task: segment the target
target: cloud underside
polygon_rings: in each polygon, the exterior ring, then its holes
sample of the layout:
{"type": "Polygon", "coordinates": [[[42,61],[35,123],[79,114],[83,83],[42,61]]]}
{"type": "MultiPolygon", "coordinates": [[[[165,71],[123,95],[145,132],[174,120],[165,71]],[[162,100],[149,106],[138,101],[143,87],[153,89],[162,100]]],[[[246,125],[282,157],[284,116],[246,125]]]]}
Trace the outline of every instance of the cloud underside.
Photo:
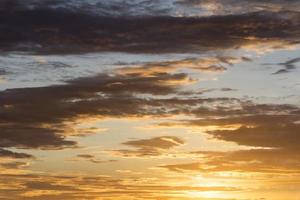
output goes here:
{"type": "Polygon", "coordinates": [[[191,81],[186,74],[154,73],[145,77],[143,74],[116,74],[114,75],[102,74],[92,77],[81,78],[67,82],[66,84],[35,88],[30,88],[12,89],[0,92],[1,106],[0,120],[1,134],[0,147],[5,148],[14,147],[23,148],[46,149],[60,149],[68,147],[76,147],[78,143],[65,139],[69,135],[84,135],[81,131],[77,132],[75,128],[77,121],[83,121],[86,119],[98,117],[99,119],[107,117],[119,118],[151,116],[168,116],[181,113],[189,112],[187,109],[190,104],[195,104],[230,101],[232,99],[222,98],[210,99],[204,98],[192,99],[172,97],[168,98],[162,98],[158,96],[176,95],[181,86],[191,81]],[[137,95],[144,95],[146,94],[154,96],[151,98],[146,98],[137,95]]]}
{"type": "Polygon", "coordinates": [[[0,149],[0,158],[8,158],[21,159],[25,159],[32,158],[34,157],[28,154],[22,153],[18,153],[3,149],[0,149]]]}
{"type": "MultiPolygon", "coordinates": [[[[215,139],[221,141],[232,142],[241,145],[253,148],[249,150],[239,150],[230,152],[207,152],[205,151],[191,152],[187,155],[194,155],[200,156],[194,162],[171,165],[164,165],[163,167],[173,171],[182,172],[186,171],[219,172],[226,171],[247,172],[260,173],[299,174],[300,159],[299,155],[300,151],[299,144],[300,134],[299,136],[300,128],[299,122],[300,116],[298,110],[293,110],[284,114],[258,114],[234,117],[225,117],[205,120],[195,120],[180,122],[175,122],[174,124],[182,123],[186,127],[202,127],[215,126],[214,130],[207,130],[206,133],[215,139]],[[223,127],[234,127],[236,128],[225,129],[223,127]]],[[[167,125],[172,127],[172,124],[167,125]]]]}
{"type": "Polygon", "coordinates": [[[271,1],[267,0],[179,0],[175,3],[180,6],[185,6],[185,8],[192,8],[201,9],[208,12],[213,15],[220,14],[226,15],[230,14],[239,13],[247,13],[250,11],[278,11],[282,10],[297,11],[299,10],[300,3],[296,0],[291,0],[287,1],[283,0],[275,0],[271,1]],[[248,8],[251,7],[251,9],[248,8]]]}
{"type": "Polygon", "coordinates": [[[0,92],[1,106],[0,120],[1,134],[0,147],[5,148],[13,147],[22,148],[49,149],[60,149],[68,147],[76,147],[77,143],[66,138],[69,135],[81,135],[74,128],[80,119],[84,121],[85,118],[100,118],[111,117],[115,118],[151,116],[164,117],[180,114],[188,115],[196,117],[214,117],[239,115],[243,115],[256,114],[278,112],[286,112],[288,113],[297,112],[297,107],[289,105],[259,105],[232,98],[212,98],[180,96],[182,87],[192,80],[185,74],[171,74],[163,72],[153,72],[152,74],[136,73],[118,73],[110,75],[106,74],[100,74],[94,77],[81,78],[69,81],[65,84],[35,88],[30,88],[12,89],[0,92]],[[153,95],[144,99],[143,95],[153,95]]]}
{"type": "Polygon", "coordinates": [[[214,16],[202,18],[176,17],[133,17],[129,18],[123,17],[106,17],[95,15],[91,15],[80,12],[73,12],[62,9],[55,9],[39,8],[37,9],[31,9],[8,11],[4,10],[0,15],[1,23],[0,35],[1,41],[1,51],[24,51],[45,54],[66,54],[88,52],[105,52],[109,51],[143,53],[170,53],[203,52],[229,49],[248,48],[262,44],[268,44],[273,48],[278,48],[295,44],[299,42],[299,12],[261,12],[246,14],[239,14],[231,16],[214,16]]]}
{"type": "MultiPolygon", "coordinates": [[[[238,125],[239,128],[232,130],[214,130],[207,133],[219,140],[234,142],[238,144],[261,148],[263,147],[285,149],[292,151],[297,150],[297,142],[299,138],[299,110],[298,106],[288,105],[256,104],[252,102],[233,98],[203,98],[201,91],[197,97],[193,96],[193,92],[189,93],[182,90],[185,84],[193,82],[185,73],[176,74],[158,69],[151,71],[151,65],[148,64],[136,71],[130,71],[128,67],[111,74],[102,74],[92,77],[80,78],[68,81],[64,84],[35,88],[28,88],[12,89],[0,92],[1,105],[0,122],[0,148],[7,148],[15,147],[24,149],[55,149],[74,148],[78,146],[77,142],[69,140],[67,136],[74,135],[81,136],[85,134],[75,129],[78,123],[90,118],[104,118],[108,117],[117,118],[140,117],[148,116],[157,117],[167,117],[181,114],[200,119],[197,120],[178,121],[162,124],[170,126],[180,124],[186,127],[193,126],[216,126],[222,127],[238,125]],[[150,95],[147,99],[142,95],[150,95]],[[187,93],[182,96],[183,91],[187,93]]],[[[180,138],[164,137],[127,142],[123,144],[136,149],[121,149],[111,151],[116,155],[131,157],[159,156],[164,154],[174,147],[185,144],[180,138]]],[[[161,66],[172,67],[179,62],[161,63],[161,66]]],[[[100,160],[89,158],[88,160],[95,163],[100,160]]],[[[217,58],[223,62],[229,63],[225,58],[217,58]]],[[[192,60],[184,60],[183,63],[190,64],[192,60]]]]}
{"type": "Polygon", "coordinates": [[[224,15],[239,14],[257,11],[299,11],[300,3],[296,0],[291,0],[287,1],[283,0],[275,0],[271,1],[265,0],[199,0],[158,0],[154,1],[150,0],[92,0],[85,1],[75,0],[56,0],[52,1],[36,0],[28,0],[25,2],[21,0],[2,0],[0,3],[0,10],[8,10],[12,11],[16,10],[39,9],[43,8],[52,9],[62,9],[68,11],[86,13],[90,13],[95,15],[115,17],[160,16],[203,16],[224,15]],[[251,6],[251,10],[247,9],[251,6]]]}

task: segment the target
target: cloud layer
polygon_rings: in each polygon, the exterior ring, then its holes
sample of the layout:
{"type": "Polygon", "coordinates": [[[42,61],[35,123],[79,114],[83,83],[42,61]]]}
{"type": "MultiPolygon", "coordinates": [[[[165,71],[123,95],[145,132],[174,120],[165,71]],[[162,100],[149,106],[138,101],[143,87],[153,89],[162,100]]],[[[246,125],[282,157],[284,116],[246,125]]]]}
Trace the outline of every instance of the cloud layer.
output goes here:
{"type": "Polygon", "coordinates": [[[124,17],[120,18],[116,17],[94,15],[82,12],[75,12],[63,9],[55,8],[42,7],[35,8],[33,9],[4,9],[1,13],[1,29],[0,33],[1,43],[1,51],[25,51],[46,54],[68,54],[86,52],[105,52],[110,51],[117,52],[149,53],[201,52],[206,51],[242,48],[249,45],[270,44],[274,43],[273,48],[278,48],[279,43],[284,46],[298,43],[299,39],[299,13],[290,11],[280,12],[260,12],[245,14],[239,14],[227,16],[214,16],[202,18],[159,16],[161,17],[124,17]]]}

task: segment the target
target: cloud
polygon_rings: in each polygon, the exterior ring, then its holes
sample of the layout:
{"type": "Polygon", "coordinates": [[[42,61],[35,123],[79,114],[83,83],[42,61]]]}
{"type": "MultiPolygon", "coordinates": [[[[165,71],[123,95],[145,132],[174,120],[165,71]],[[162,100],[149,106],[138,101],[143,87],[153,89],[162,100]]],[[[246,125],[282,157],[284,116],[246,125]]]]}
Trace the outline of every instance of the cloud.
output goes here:
{"type": "Polygon", "coordinates": [[[2,0],[0,4],[0,9],[14,11],[21,10],[44,9],[61,9],[66,11],[73,12],[89,13],[95,15],[115,17],[136,16],[145,16],[166,15],[171,14],[172,10],[172,4],[173,0],[169,1],[158,0],[154,1],[148,0],[114,0],[106,1],[100,0],[84,1],[76,0],[54,0],[50,1],[38,0],[28,0],[25,2],[21,0],[2,0]]]}
{"type": "Polygon", "coordinates": [[[177,137],[171,136],[160,136],[162,137],[157,137],[149,139],[135,140],[130,141],[122,143],[125,145],[131,146],[135,148],[137,148],[137,150],[116,150],[110,151],[112,154],[116,155],[120,155],[124,157],[138,157],[155,156],[159,156],[165,154],[169,150],[173,148],[184,144],[185,142],[181,139],[177,137]]]}
{"type": "Polygon", "coordinates": [[[280,74],[289,72],[295,69],[296,69],[296,65],[295,64],[299,62],[300,62],[300,57],[292,59],[291,59],[285,62],[277,64],[284,67],[283,69],[280,69],[274,73],[272,74],[280,74]]]}
{"type": "Polygon", "coordinates": [[[133,117],[154,116],[158,117],[167,116],[171,116],[177,114],[184,114],[198,116],[205,116],[231,114],[236,114],[241,113],[241,109],[232,111],[222,105],[229,104],[232,108],[241,106],[241,100],[232,98],[206,98],[196,97],[190,98],[187,93],[184,97],[180,97],[182,87],[187,83],[193,82],[185,73],[171,73],[155,72],[146,75],[142,73],[112,73],[110,74],[100,74],[93,77],[85,77],[67,81],[63,84],[33,88],[27,88],[11,89],[0,92],[0,108],[1,106],[0,119],[1,137],[0,147],[6,148],[10,147],[42,149],[53,149],[74,148],[78,147],[77,142],[68,140],[68,136],[72,135],[81,136],[96,132],[94,128],[83,129],[76,125],[85,123],[94,118],[101,119],[107,117],[119,118],[122,117],[133,117]]]}
{"type": "Polygon", "coordinates": [[[87,159],[94,158],[95,156],[88,154],[80,154],[78,155],[77,156],[77,157],[87,159]]]}
{"type": "Polygon", "coordinates": [[[8,150],[2,149],[0,149],[0,157],[3,158],[9,158],[22,159],[33,158],[33,156],[25,153],[21,153],[13,152],[8,150]]]}
{"type": "Polygon", "coordinates": [[[197,119],[172,121],[169,123],[161,124],[165,126],[182,125],[186,128],[201,127],[212,139],[216,139],[220,141],[233,142],[240,145],[249,147],[245,150],[227,151],[217,151],[213,152],[201,151],[187,153],[187,157],[192,157],[193,161],[188,163],[170,164],[162,165],[161,167],[178,172],[196,171],[206,173],[224,172],[259,173],[277,173],[283,175],[295,173],[300,173],[299,168],[300,164],[299,159],[300,152],[299,143],[299,134],[300,128],[299,124],[300,118],[299,111],[299,107],[291,105],[269,104],[256,104],[243,102],[240,109],[222,115],[220,110],[216,116],[211,115],[197,119]]]}
{"type": "Polygon", "coordinates": [[[140,140],[136,140],[130,141],[123,143],[123,144],[139,148],[152,148],[165,149],[169,149],[175,146],[181,145],[184,144],[184,141],[179,138],[175,137],[167,136],[161,136],[163,137],[158,137],[150,139],[140,140]]]}
{"type": "Polygon", "coordinates": [[[284,149],[298,149],[297,141],[299,140],[299,133],[300,128],[299,124],[300,116],[298,113],[299,109],[297,106],[283,105],[247,105],[243,110],[245,113],[238,116],[231,116],[216,118],[193,120],[188,120],[183,123],[187,126],[216,126],[214,130],[208,131],[206,132],[214,137],[214,138],[225,141],[234,142],[240,145],[244,145],[254,147],[264,147],[284,149]],[[228,126],[238,126],[228,130],[221,128],[228,126]]]}
{"type": "MultiPolygon", "coordinates": [[[[78,158],[82,160],[83,160],[97,164],[104,163],[118,162],[116,161],[118,160],[101,160],[97,159],[94,155],[88,154],[80,154],[76,156],[78,158]]],[[[77,161],[77,159],[73,159],[70,161],[77,161]]]]}
{"type": "Polygon", "coordinates": [[[1,131],[0,136],[1,140],[0,145],[2,147],[7,147],[30,148],[53,149],[57,149],[69,147],[76,146],[76,142],[65,140],[64,136],[55,133],[55,129],[51,129],[34,127],[30,127],[30,125],[19,125],[16,123],[8,126],[6,125],[1,125],[1,131]]]}
{"type": "Polygon", "coordinates": [[[6,70],[2,69],[0,69],[0,76],[5,75],[7,74],[6,70]]]}
{"type": "Polygon", "coordinates": [[[148,16],[146,17],[155,16],[191,16],[195,17],[217,15],[240,14],[252,12],[265,11],[298,11],[300,6],[299,2],[296,0],[291,0],[287,1],[283,0],[275,0],[271,1],[265,0],[260,1],[258,0],[200,0],[136,0],[90,0],[86,1],[74,0],[54,0],[50,1],[38,0],[28,0],[25,2],[21,0],[2,0],[0,3],[0,10],[8,10],[13,11],[30,9],[28,10],[37,9],[61,9],[67,11],[74,12],[89,13],[96,15],[114,17],[139,17],[148,16]],[[250,10],[245,8],[249,7],[253,8],[250,10]]]}
{"type": "Polygon", "coordinates": [[[300,5],[299,1],[295,0],[291,0],[287,1],[283,0],[275,0],[271,1],[267,0],[179,0],[175,2],[178,6],[178,7],[182,6],[187,10],[193,11],[197,14],[196,9],[201,10],[208,15],[223,15],[247,13],[251,12],[268,11],[276,12],[277,11],[299,11],[300,5]],[[251,6],[251,10],[247,9],[251,6]]]}
{"type": "Polygon", "coordinates": [[[300,135],[298,134],[300,130],[300,124],[282,124],[284,125],[276,124],[265,124],[265,125],[254,127],[249,127],[243,126],[235,130],[219,130],[210,132],[214,137],[221,140],[235,142],[240,145],[243,145],[259,147],[282,148],[288,149],[299,148],[299,143],[300,135]]]}
{"type": "MultiPolygon", "coordinates": [[[[275,174],[289,181],[300,174],[299,152],[299,110],[297,106],[281,104],[260,104],[237,98],[204,97],[203,90],[192,92],[184,90],[186,85],[195,82],[186,74],[180,72],[183,68],[206,72],[222,72],[237,62],[252,60],[245,57],[230,57],[222,54],[228,50],[244,49],[256,51],[265,51],[292,46],[299,43],[299,2],[278,0],[272,1],[244,0],[206,1],[202,0],[172,1],[125,0],[99,1],[62,0],[48,1],[49,0],[7,1],[2,0],[0,4],[0,51],[4,53],[15,51],[22,51],[31,54],[64,54],[98,52],[109,52],[152,53],[159,55],[165,53],[195,53],[225,56],[206,58],[189,58],[181,60],[136,64],[105,74],[73,79],[60,84],[42,87],[12,89],[0,92],[0,156],[4,161],[1,165],[0,187],[2,192],[0,198],[7,197],[13,199],[119,199],[174,199],[178,196],[185,196],[190,192],[237,192],[239,188],[221,186],[201,187],[202,182],[195,183],[194,177],[189,177],[187,173],[192,172],[203,177],[218,173],[224,176],[230,174],[218,172],[263,173],[266,182],[276,180],[275,174]],[[127,119],[131,117],[141,118],[146,116],[155,118],[158,122],[162,118],[170,123],[165,125],[182,125],[189,130],[196,126],[200,127],[202,133],[220,143],[231,142],[242,145],[244,150],[221,152],[208,152],[203,151],[187,152],[183,162],[176,164],[174,157],[181,154],[176,150],[187,143],[184,139],[173,136],[164,136],[142,139],[133,139],[122,143],[124,149],[116,147],[108,153],[128,158],[118,166],[106,167],[103,171],[129,168],[136,173],[122,174],[120,178],[105,176],[53,176],[48,173],[37,173],[36,169],[47,165],[47,163],[31,167],[36,171],[32,174],[22,169],[28,164],[21,159],[33,159],[32,155],[10,151],[6,149],[30,149],[55,150],[67,148],[77,148],[79,145],[72,136],[83,136],[97,132],[102,129],[78,126],[92,119],[118,118],[127,119]],[[150,158],[174,155],[165,160],[159,159],[147,160],[144,168],[157,163],[171,161],[159,167],[183,173],[180,177],[170,173],[155,176],[157,168],[147,169],[148,174],[140,172],[130,166],[132,157],[150,158]],[[182,183],[180,178],[185,178],[188,183],[182,183]],[[174,15],[174,9],[180,12],[174,15]]],[[[95,154],[77,154],[72,161],[82,162],[87,166],[86,170],[102,170],[100,163],[115,162],[115,160],[100,160],[95,154]]],[[[63,63],[50,61],[47,63],[39,62],[39,68],[60,68],[73,67],[63,63]]],[[[279,64],[286,71],[293,70],[300,59],[296,58],[279,64]]],[[[220,91],[232,91],[229,87],[220,91]]],[[[0,71],[4,76],[7,71],[0,71]]]]}
{"type": "Polygon", "coordinates": [[[17,10],[13,12],[4,10],[1,14],[2,18],[0,35],[2,52],[13,51],[23,51],[44,54],[67,54],[87,52],[108,52],[157,53],[178,53],[203,52],[229,49],[246,48],[257,50],[259,45],[267,44],[269,49],[278,48],[292,45],[298,43],[299,39],[299,13],[295,12],[273,13],[274,12],[243,14],[238,14],[234,16],[214,16],[203,18],[177,17],[162,16],[160,17],[105,17],[82,12],[72,12],[64,9],[54,8],[38,8],[34,9],[17,10]],[[76,23],[70,23],[76,20],[76,23]]]}
{"type": "MultiPolygon", "coordinates": [[[[230,57],[215,57],[217,58],[211,57],[213,58],[189,58],[181,60],[169,61],[158,62],[154,62],[142,64],[126,64],[130,67],[124,67],[117,70],[118,73],[123,74],[140,74],[144,76],[150,76],[156,73],[169,73],[184,69],[191,69],[196,71],[205,72],[221,72],[225,71],[227,66],[233,65],[233,64],[242,60],[242,59],[230,57]]],[[[123,65],[126,63],[120,63],[123,65]]]]}
{"type": "Polygon", "coordinates": [[[37,199],[79,199],[86,198],[90,199],[103,198],[120,198],[120,196],[127,199],[137,198],[156,199],[163,199],[167,196],[178,194],[184,197],[187,191],[196,192],[228,192],[239,191],[239,188],[222,186],[194,186],[182,185],[177,182],[173,184],[174,183],[165,184],[164,179],[154,180],[141,177],[137,177],[123,178],[121,179],[103,176],[64,176],[46,175],[26,174],[24,175],[4,175],[0,177],[1,182],[6,179],[11,180],[3,190],[4,194],[5,194],[12,199],[20,199],[24,198],[37,199]]]}
{"type": "Polygon", "coordinates": [[[0,136],[1,138],[0,147],[36,148],[45,149],[57,149],[77,146],[76,142],[67,140],[66,135],[78,134],[74,129],[76,120],[82,116],[111,116],[118,117],[134,115],[151,115],[158,111],[146,109],[144,107],[152,104],[147,99],[135,97],[134,94],[141,94],[166,95],[176,92],[178,86],[172,82],[177,81],[184,80],[188,77],[184,74],[168,74],[162,73],[146,77],[130,75],[112,76],[103,74],[93,77],[85,78],[81,78],[67,82],[67,84],[35,88],[29,88],[13,89],[0,92],[1,106],[2,110],[0,114],[1,118],[0,123],[1,131],[0,136]]]}
{"type": "Polygon", "coordinates": [[[189,163],[173,164],[168,164],[159,166],[165,168],[172,171],[182,173],[187,172],[191,172],[195,171],[205,173],[228,172],[252,173],[271,174],[289,175],[290,174],[300,174],[299,168],[300,164],[299,159],[299,150],[294,151],[293,149],[286,150],[276,149],[253,149],[251,150],[243,150],[228,152],[207,152],[203,151],[195,152],[191,152],[192,155],[197,155],[201,157],[197,160],[189,163]]]}
{"type": "Polygon", "coordinates": [[[0,163],[0,166],[5,169],[20,169],[24,168],[28,166],[28,163],[24,162],[16,161],[12,162],[10,162],[0,163]]]}
{"type": "MultiPolygon", "coordinates": [[[[82,123],[90,118],[118,117],[167,116],[178,114],[183,114],[197,117],[201,116],[201,120],[181,122],[187,125],[198,124],[222,125],[239,124],[251,125],[259,121],[259,117],[264,118],[271,118],[264,115],[282,112],[283,116],[275,116],[283,122],[289,119],[296,118],[297,116],[284,117],[284,113],[289,114],[296,111],[297,107],[289,105],[255,104],[232,98],[205,98],[195,97],[191,98],[188,94],[183,98],[171,96],[180,94],[180,90],[185,83],[191,82],[187,75],[182,73],[176,74],[154,72],[150,75],[141,73],[128,73],[102,74],[92,77],[80,78],[68,81],[64,84],[34,88],[28,88],[12,89],[0,92],[1,106],[2,110],[0,114],[1,139],[0,147],[6,148],[10,147],[44,149],[59,149],[72,147],[73,148],[78,146],[76,142],[67,139],[67,136],[72,135],[83,136],[82,129],[76,127],[77,124],[82,123]],[[150,97],[143,97],[144,94],[151,95],[150,97]]],[[[160,153],[148,147],[146,148],[141,148],[142,154],[155,154],[160,153]]],[[[123,150],[123,153],[136,153],[135,151],[127,150],[123,150]]]]}
{"type": "Polygon", "coordinates": [[[188,114],[195,117],[191,119],[169,120],[157,124],[160,126],[182,126],[187,128],[192,127],[201,127],[205,129],[207,127],[215,127],[214,130],[216,130],[228,127],[239,127],[244,126],[251,127],[262,126],[268,124],[277,123],[281,125],[289,124],[296,122],[300,120],[299,111],[299,107],[294,105],[282,104],[257,104],[251,101],[244,101],[239,99],[229,98],[210,98],[206,99],[198,99],[186,101],[186,105],[195,106],[193,109],[185,110],[185,107],[181,108],[185,111],[183,114],[188,114]],[[200,107],[196,107],[197,104],[200,107]]]}

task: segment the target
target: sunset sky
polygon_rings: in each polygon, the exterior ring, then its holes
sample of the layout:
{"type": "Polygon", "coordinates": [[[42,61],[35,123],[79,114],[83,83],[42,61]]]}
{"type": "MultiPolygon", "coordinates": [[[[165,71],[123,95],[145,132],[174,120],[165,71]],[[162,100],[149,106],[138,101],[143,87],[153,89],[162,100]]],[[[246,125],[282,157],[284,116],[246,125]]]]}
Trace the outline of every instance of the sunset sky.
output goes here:
{"type": "Polygon", "coordinates": [[[0,200],[230,200],[300,200],[300,0],[0,0],[0,200]]]}

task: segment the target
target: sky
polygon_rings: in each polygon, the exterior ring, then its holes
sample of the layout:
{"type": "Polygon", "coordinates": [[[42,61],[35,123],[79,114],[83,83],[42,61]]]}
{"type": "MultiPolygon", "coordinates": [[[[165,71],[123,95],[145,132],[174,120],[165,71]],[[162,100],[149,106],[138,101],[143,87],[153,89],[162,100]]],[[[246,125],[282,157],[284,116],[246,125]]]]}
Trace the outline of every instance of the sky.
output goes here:
{"type": "Polygon", "coordinates": [[[299,200],[300,186],[300,1],[295,0],[85,0],[0,0],[0,200],[86,200],[291,200],[299,200]]]}

